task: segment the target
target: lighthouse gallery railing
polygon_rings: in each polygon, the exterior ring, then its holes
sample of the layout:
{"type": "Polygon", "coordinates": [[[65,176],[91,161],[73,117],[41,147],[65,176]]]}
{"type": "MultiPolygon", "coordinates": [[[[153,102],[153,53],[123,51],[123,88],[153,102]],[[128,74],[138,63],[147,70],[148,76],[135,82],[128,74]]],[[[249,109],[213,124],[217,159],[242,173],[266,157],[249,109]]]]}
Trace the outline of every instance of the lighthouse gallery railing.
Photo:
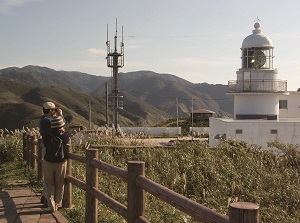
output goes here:
{"type": "Polygon", "coordinates": [[[228,92],[277,92],[286,92],[287,90],[287,81],[285,80],[270,80],[259,79],[255,80],[232,80],[228,81],[228,92]]]}

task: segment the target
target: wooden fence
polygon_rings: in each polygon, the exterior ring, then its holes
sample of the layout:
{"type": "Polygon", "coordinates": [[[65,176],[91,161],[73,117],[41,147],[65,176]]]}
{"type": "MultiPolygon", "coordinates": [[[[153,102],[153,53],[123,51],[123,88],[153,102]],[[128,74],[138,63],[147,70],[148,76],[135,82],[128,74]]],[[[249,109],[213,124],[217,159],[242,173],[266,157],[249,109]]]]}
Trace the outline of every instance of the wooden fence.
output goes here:
{"type": "MultiPolygon", "coordinates": [[[[85,191],[86,201],[85,223],[94,223],[98,222],[98,201],[103,203],[117,213],[125,218],[130,223],[146,223],[150,222],[145,217],[145,191],[176,208],[189,215],[200,222],[205,223],[259,223],[259,205],[247,202],[241,202],[231,203],[229,207],[229,216],[222,215],[202,205],[179,194],[145,177],[145,162],[141,161],[129,161],[127,170],[111,165],[102,161],[98,160],[98,149],[104,147],[100,146],[92,146],[86,150],[86,156],[82,156],[72,153],[72,147],[68,149],[67,170],[62,208],[72,208],[72,184],[85,191]],[[127,207],[98,189],[98,171],[100,170],[118,177],[127,182],[127,207]],[[74,160],[86,164],[86,182],[81,181],[72,176],[72,161],[74,160]]],[[[43,178],[42,169],[42,140],[35,137],[37,136],[24,133],[23,138],[23,158],[32,169],[37,170],[37,176],[40,181],[43,178]]],[[[116,148],[119,146],[112,146],[116,148]]]]}

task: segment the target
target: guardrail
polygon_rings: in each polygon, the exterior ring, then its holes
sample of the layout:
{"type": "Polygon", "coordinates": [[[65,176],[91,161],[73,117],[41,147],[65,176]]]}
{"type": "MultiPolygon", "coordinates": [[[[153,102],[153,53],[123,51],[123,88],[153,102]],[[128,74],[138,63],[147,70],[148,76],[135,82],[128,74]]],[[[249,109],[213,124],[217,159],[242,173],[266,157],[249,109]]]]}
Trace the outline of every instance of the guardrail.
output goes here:
{"type": "Polygon", "coordinates": [[[287,90],[287,81],[285,80],[270,80],[258,79],[256,80],[232,80],[228,81],[228,91],[229,93],[240,92],[286,92],[287,90]]]}
{"type": "MultiPolygon", "coordinates": [[[[72,153],[72,148],[68,148],[67,171],[65,185],[64,196],[62,206],[64,208],[72,208],[72,184],[85,191],[86,202],[85,223],[94,223],[98,222],[98,200],[126,219],[130,223],[150,223],[145,217],[145,192],[151,193],[154,196],[187,214],[203,223],[259,223],[259,205],[247,202],[241,202],[231,203],[229,207],[229,217],[218,213],[161,185],[145,177],[145,162],[141,161],[129,161],[127,170],[120,168],[104,162],[98,159],[98,149],[106,147],[118,148],[118,146],[104,146],[92,146],[86,150],[86,156],[82,156],[77,154],[72,153]],[[127,182],[128,186],[127,195],[127,207],[98,189],[98,171],[100,170],[118,177],[127,182]],[[72,176],[72,160],[86,164],[86,183],[72,176]]],[[[37,170],[38,174],[38,179],[42,181],[42,141],[34,136],[24,133],[23,138],[23,158],[32,169],[37,170]]],[[[119,146],[121,149],[125,146],[119,146]]],[[[134,149],[137,147],[130,147],[134,149]]]]}

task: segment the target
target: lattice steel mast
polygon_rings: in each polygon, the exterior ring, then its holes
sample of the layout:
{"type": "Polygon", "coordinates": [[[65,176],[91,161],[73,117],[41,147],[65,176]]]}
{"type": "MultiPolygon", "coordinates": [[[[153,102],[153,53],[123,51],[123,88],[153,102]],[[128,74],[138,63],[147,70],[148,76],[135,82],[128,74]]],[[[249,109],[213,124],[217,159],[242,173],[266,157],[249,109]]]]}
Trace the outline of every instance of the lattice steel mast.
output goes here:
{"type": "Polygon", "coordinates": [[[106,56],[107,62],[107,66],[111,68],[112,68],[113,72],[112,91],[113,107],[113,124],[116,130],[117,130],[119,126],[119,122],[118,118],[119,114],[119,109],[123,109],[122,108],[119,98],[124,97],[119,95],[118,84],[118,69],[124,66],[124,53],[123,32],[123,25],[122,28],[122,41],[120,44],[120,48],[121,52],[119,53],[117,50],[117,18],[116,20],[116,32],[114,38],[114,49],[115,50],[111,51],[110,46],[110,42],[108,39],[108,23],[107,26],[107,39],[106,43],[107,47],[107,58],[106,56]]]}

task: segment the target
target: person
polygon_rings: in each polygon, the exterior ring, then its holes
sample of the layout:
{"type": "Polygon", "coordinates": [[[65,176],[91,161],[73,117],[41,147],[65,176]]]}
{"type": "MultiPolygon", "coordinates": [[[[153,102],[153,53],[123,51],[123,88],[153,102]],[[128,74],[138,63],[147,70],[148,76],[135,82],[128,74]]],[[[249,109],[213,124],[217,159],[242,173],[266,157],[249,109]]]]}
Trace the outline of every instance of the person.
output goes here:
{"type": "Polygon", "coordinates": [[[61,116],[57,116],[50,120],[51,126],[51,133],[46,135],[44,140],[46,148],[46,152],[44,158],[43,164],[44,180],[46,187],[46,194],[48,206],[47,208],[44,208],[44,211],[54,212],[58,210],[62,203],[64,188],[64,180],[66,173],[66,167],[67,163],[66,160],[67,156],[61,157],[57,160],[53,160],[51,155],[57,148],[53,148],[53,144],[50,143],[51,137],[59,137],[62,141],[63,148],[64,154],[67,154],[67,149],[70,145],[70,140],[69,136],[66,132],[64,126],[65,128],[65,121],[61,116]]]}
{"type": "MultiPolygon", "coordinates": [[[[40,134],[42,137],[43,148],[42,151],[42,158],[44,158],[46,149],[45,147],[44,138],[48,137],[47,136],[45,136],[51,132],[51,119],[57,115],[63,117],[62,110],[58,108],[56,108],[55,104],[52,102],[45,102],[43,105],[43,114],[40,119],[40,134]]],[[[43,189],[41,199],[41,203],[46,205],[47,204],[46,193],[45,183],[44,182],[43,189]]]]}
{"type": "Polygon", "coordinates": [[[44,137],[50,132],[51,128],[50,120],[54,117],[56,116],[60,116],[63,117],[62,111],[59,107],[58,109],[53,102],[45,102],[43,106],[43,114],[40,121],[40,133],[42,137],[44,137]]]}

